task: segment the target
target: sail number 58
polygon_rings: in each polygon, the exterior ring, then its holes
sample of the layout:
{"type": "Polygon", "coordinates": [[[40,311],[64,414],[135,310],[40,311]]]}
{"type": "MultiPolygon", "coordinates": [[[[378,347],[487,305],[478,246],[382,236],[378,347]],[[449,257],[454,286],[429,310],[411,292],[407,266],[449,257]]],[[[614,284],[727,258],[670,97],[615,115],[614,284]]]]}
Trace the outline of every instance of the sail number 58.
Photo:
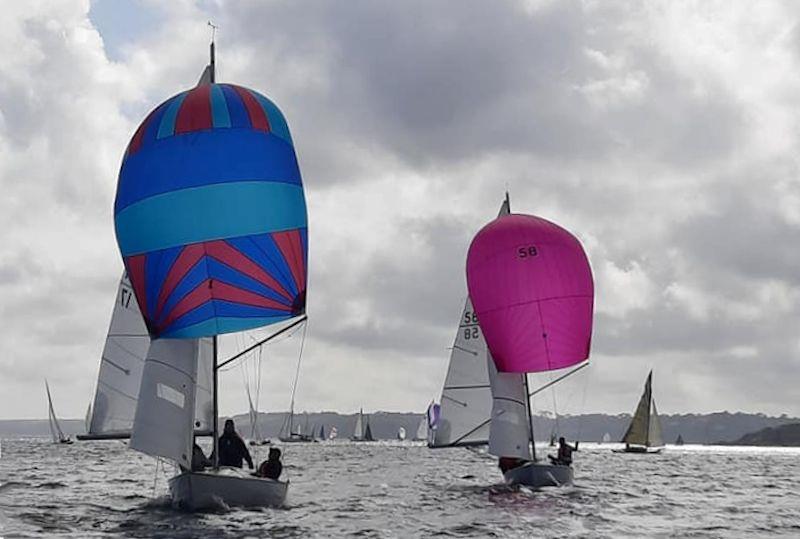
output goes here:
{"type": "Polygon", "coordinates": [[[525,258],[534,257],[538,255],[537,248],[533,245],[528,245],[526,246],[521,246],[517,248],[517,254],[518,258],[525,259],[525,258]]]}

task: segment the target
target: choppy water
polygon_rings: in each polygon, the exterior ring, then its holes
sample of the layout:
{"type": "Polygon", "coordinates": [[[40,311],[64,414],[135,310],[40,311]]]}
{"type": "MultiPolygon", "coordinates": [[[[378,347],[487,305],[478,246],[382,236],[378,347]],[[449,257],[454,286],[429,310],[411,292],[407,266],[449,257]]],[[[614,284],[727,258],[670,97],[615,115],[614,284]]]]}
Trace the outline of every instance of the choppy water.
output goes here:
{"type": "Polygon", "coordinates": [[[283,449],[291,485],[287,509],[227,510],[191,515],[172,509],[166,499],[166,481],[171,470],[156,472],[154,461],[127,449],[122,442],[82,442],[62,447],[43,440],[4,440],[0,462],[0,536],[9,537],[399,537],[756,537],[773,536],[800,537],[800,450],[674,447],[657,456],[612,454],[609,446],[582,446],[576,457],[576,486],[535,492],[505,488],[493,461],[466,450],[431,450],[416,444],[293,444],[283,449]]]}

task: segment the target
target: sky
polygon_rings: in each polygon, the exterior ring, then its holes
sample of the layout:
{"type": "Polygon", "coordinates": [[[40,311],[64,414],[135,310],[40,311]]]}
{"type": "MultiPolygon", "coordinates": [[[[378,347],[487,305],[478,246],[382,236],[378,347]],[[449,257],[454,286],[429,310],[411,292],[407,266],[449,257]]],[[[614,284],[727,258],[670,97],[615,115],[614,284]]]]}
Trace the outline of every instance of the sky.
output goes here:
{"type": "MultiPolygon", "coordinates": [[[[508,188],[513,211],[534,214],[559,223],[581,239],[592,264],[596,291],[591,365],[533,403],[537,410],[556,408],[559,413],[633,412],[649,369],[654,369],[654,393],[661,414],[730,410],[800,416],[800,250],[800,106],[800,4],[787,2],[575,1],[223,1],[37,1],[6,5],[0,29],[0,419],[47,417],[43,378],[48,378],[59,416],[82,418],[92,394],[122,264],[113,231],[112,208],[119,166],[126,144],[147,112],[172,95],[193,86],[207,62],[211,19],[217,26],[217,80],[241,84],[268,95],[285,112],[297,150],[308,202],[310,245],[309,319],[296,395],[297,410],[421,411],[439,394],[466,293],[464,262],[472,235],[494,217],[508,188]]],[[[302,339],[298,332],[262,352],[260,410],[286,410],[302,339]]],[[[222,373],[221,408],[224,414],[246,411],[245,380],[255,386],[256,358],[222,373]]],[[[222,349],[232,354],[238,338],[224,338],[222,349]]]]}

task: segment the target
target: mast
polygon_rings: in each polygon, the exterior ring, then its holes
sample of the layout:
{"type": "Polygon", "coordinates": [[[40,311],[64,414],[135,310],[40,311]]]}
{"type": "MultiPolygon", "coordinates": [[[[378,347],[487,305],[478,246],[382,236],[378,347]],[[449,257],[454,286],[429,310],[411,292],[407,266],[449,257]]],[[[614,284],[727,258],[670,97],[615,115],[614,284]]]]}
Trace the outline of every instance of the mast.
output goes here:
{"type": "Polygon", "coordinates": [[[210,44],[210,58],[209,69],[210,81],[213,85],[215,82],[215,33],[217,28],[218,27],[208,20],[208,24],[212,30],[212,38],[210,44]]]}
{"type": "Polygon", "coordinates": [[[218,370],[217,366],[218,352],[218,335],[213,336],[212,385],[213,407],[213,456],[214,454],[213,465],[213,469],[219,469],[219,440],[218,423],[219,419],[218,400],[218,370]]]}
{"type": "Polygon", "coordinates": [[[529,426],[529,436],[531,447],[531,455],[534,462],[536,461],[536,453],[534,436],[532,412],[530,404],[530,394],[528,381],[528,377],[527,373],[523,373],[525,391],[526,399],[525,397],[526,410],[528,418],[529,426]]]}

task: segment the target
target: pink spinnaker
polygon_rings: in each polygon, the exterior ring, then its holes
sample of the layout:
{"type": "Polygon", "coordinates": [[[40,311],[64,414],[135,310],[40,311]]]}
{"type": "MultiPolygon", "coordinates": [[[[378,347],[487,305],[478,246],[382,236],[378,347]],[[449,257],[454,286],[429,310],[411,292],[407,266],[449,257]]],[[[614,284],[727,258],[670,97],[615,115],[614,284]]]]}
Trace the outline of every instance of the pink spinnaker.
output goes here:
{"type": "Polygon", "coordinates": [[[592,329],[594,288],[590,264],[580,243],[571,233],[551,222],[531,215],[511,214],[499,217],[481,229],[470,245],[466,268],[469,293],[482,330],[498,370],[502,372],[539,372],[560,369],[579,363],[589,357],[592,329]]]}

